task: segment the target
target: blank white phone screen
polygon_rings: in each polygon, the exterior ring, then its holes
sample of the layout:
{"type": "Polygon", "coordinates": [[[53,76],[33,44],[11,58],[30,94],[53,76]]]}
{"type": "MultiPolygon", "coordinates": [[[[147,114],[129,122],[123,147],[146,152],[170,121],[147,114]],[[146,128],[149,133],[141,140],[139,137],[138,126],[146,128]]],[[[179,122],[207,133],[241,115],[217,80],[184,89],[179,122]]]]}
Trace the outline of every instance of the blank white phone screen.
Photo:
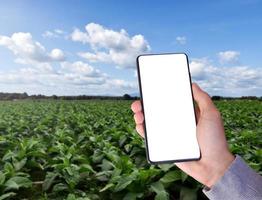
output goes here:
{"type": "Polygon", "coordinates": [[[187,160],[200,159],[200,152],[196,136],[196,125],[191,86],[187,57],[185,54],[161,54],[159,55],[142,55],[138,57],[138,70],[140,90],[142,97],[143,108],[145,120],[145,124],[147,148],[148,160],[152,163],[187,160]]]}

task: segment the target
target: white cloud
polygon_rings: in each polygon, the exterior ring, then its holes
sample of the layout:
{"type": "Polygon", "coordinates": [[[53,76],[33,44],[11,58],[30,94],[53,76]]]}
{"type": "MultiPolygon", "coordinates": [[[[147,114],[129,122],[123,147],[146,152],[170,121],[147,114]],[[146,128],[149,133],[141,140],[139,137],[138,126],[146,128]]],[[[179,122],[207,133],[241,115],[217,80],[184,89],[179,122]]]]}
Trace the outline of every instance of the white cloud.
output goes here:
{"type": "Polygon", "coordinates": [[[177,36],[176,39],[177,43],[182,45],[186,44],[187,40],[185,36],[177,36]]]}
{"type": "Polygon", "coordinates": [[[225,51],[223,52],[219,52],[218,55],[219,59],[221,63],[234,63],[234,62],[238,61],[240,54],[240,52],[234,51],[225,51]]]}
{"type": "Polygon", "coordinates": [[[110,55],[104,52],[91,53],[89,52],[80,52],[77,54],[81,57],[86,59],[90,62],[105,62],[103,63],[111,62],[111,60],[112,60],[110,55]]]}
{"type": "Polygon", "coordinates": [[[50,31],[46,31],[41,35],[45,38],[54,38],[58,37],[56,34],[50,31]]]}
{"type": "Polygon", "coordinates": [[[51,55],[49,55],[52,60],[55,61],[63,61],[65,58],[64,52],[62,50],[58,49],[53,49],[50,54],[51,55]]]}
{"type": "Polygon", "coordinates": [[[137,83],[135,82],[129,82],[125,80],[119,79],[108,79],[107,82],[107,86],[109,89],[113,87],[119,88],[122,89],[127,89],[127,90],[131,89],[131,90],[135,88],[136,90],[137,88],[137,83]]]}
{"type": "Polygon", "coordinates": [[[249,95],[262,96],[262,69],[258,68],[254,68],[247,66],[233,66],[231,67],[215,66],[206,58],[202,59],[196,59],[190,62],[190,70],[192,75],[192,79],[198,83],[206,90],[212,95],[231,96],[245,96],[249,95]]]}
{"type": "Polygon", "coordinates": [[[79,74],[83,76],[88,76],[97,77],[102,76],[100,77],[104,77],[108,76],[106,74],[101,72],[100,70],[96,69],[92,66],[88,64],[81,61],[77,61],[72,63],[68,62],[62,62],[61,65],[61,70],[67,71],[75,74],[79,74]]]}
{"type": "Polygon", "coordinates": [[[207,67],[208,61],[206,58],[204,59],[194,59],[194,60],[190,62],[190,71],[195,79],[198,80],[204,79],[205,78],[206,72],[205,68],[207,67]]]}
{"type": "Polygon", "coordinates": [[[74,41],[85,43],[88,43],[89,41],[89,39],[88,35],[84,32],[80,31],[79,29],[75,29],[71,35],[71,39],[74,41]]]}
{"type": "Polygon", "coordinates": [[[49,68],[49,65],[43,66],[41,68],[35,67],[31,67],[21,68],[16,70],[4,71],[0,71],[0,90],[8,92],[27,92],[30,94],[41,94],[50,95],[54,94],[59,95],[78,95],[82,94],[95,95],[122,95],[126,93],[133,93],[137,90],[137,86],[136,82],[131,82],[124,80],[120,79],[116,79],[88,64],[81,61],[77,61],[75,62],[61,62],[58,68],[59,69],[49,68]]]}
{"type": "Polygon", "coordinates": [[[13,33],[11,37],[0,35],[0,45],[1,45],[9,49],[17,58],[16,57],[16,62],[22,64],[30,64],[45,63],[50,62],[61,61],[65,60],[65,57],[63,51],[59,49],[53,49],[49,54],[46,50],[44,46],[43,46],[38,42],[33,40],[32,35],[29,33],[17,32],[19,33],[13,33]]]}
{"type": "Polygon", "coordinates": [[[52,31],[48,30],[43,33],[42,36],[42,37],[47,38],[58,38],[65,35],[65,32],[63,30],[59,29],[55,29],[52,31]]]}
{"type": "Polygon", "coordinates": [[[81,42],[85,44],[89,44],[93,51],[94,52],[81,52],[77,54],[91,62],[100,62],[111,63],[119,67],[124,68],[134,68],[136,65],[135,61],[137,56],[140,54],[145,53],[150,51],[150,47],[148,43],[145,39],[143,35],[135,35],[131,37],[128,34],[123,28],[119,31],[115,31],[111,29],[106,28],[98,24],[90,23],[85,26],[86,32],[83,32],[76,28],[71,35],[71,40],[81,42]]]}
{"type": "Polygon", "coordinates": [[[58,34],[64,34],[65,32],[63,30],[59,29],[55,29],[54,32],[58,34]]]}
{"type": "MultiPolygon", "coordinates": [[[[81,61],[71,62],[65,61],[65,56],[63,51],[57,48],[47,51],[43,45],[33,39],[31,33],[13,33],[10,37],[0,35],[0,44],[10,50],[16,56],[15,63],[25,65],[25,67],[22,67],[8,71],[0,71],[0,90],[8,92],[23,92],[25,91],[32,94],[40,94],[38,93],[49,95],[55,94],[60,95],[72,95],[87,94],[102,95],[106,94],[111,95],[122,95],[122,94],[136,91],[137,85],[134,83],[120,79],[116,79],[104,73],[87,63],[81,61]]],[[[94,55],[93,60],[96,61],[96,56],[101,57],[105,55],[99,53],[94,55]]],[[[63,34],[62,30],[54,30],[53,33],[59,34],[63,34]]],[[[102,58],[98,58],[100,61],[102,58]]]]}

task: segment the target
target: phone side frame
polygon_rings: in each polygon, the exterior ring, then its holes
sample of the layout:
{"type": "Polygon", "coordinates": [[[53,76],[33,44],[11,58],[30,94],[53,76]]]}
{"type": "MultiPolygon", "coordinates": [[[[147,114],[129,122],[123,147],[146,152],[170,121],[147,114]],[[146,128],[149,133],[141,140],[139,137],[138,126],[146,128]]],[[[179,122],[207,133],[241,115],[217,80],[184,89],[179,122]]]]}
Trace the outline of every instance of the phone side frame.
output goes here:
{"type": "Polygon", "coordinates": [[[142,54],[138,56],[137,55],[136,61],[137,71],[139,86],[140,95],[142,111],[144,115],[144,132],[146,147],[146,153],[147,161],[151,164],[155,165],[162,164],[178,162],[195,161],[200,160],[202,156],[201,153],[200,146],[199,149],[199,158],[191,158],[187,159],[171,160],[160,161],[154,162],[156,161],[151,161],[149,155],[148,141],[146,127],[146,120],[144,107],[143,96],[141,80],[140,68],[139,63],[139,57],[146,56],[162,55],[175,54],[183,54],[186,56],[187,64],[187,68],[189,77],[191,93],[193,110],[194,110],[195,120],[196,125],[197,125],[197,121],[196,112],[194,105],[194,100],[193,96],[192,83],[191,76],[190,72],[189,65],[188,57],[186,53],[162,53],[160,54],[142,54]]]}

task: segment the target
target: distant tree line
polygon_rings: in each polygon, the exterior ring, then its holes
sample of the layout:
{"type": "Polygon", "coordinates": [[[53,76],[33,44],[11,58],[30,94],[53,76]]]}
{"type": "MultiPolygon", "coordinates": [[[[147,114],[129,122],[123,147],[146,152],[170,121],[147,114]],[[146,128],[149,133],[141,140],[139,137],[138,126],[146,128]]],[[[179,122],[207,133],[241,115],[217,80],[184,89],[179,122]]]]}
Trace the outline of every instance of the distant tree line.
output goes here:
{"type": "MultiPolygon", "coordinates": [[[[128,95],[130,94],[125,94],[122,96],[101,96],[89,95],[69,96],[56,96],[58,95],[47,96],[39,94],[40,95],[29,95],[26,93],[1,93],[0,91],[0,100],[19,100],[28,99],[35,100],[44,99],[63,100],[90,100],[94,99],[105,100],[135,100],[139,99],[139,97],[135,97],[128,95]]],[[[213,96],[212,95],[212,100],[233,100],[237,99],[242,100],[240,99],[247,100],[258,100],[262,101],[262,95],[261,97],[251,96],[233,97],[213,96]]]]}
{"type": "Polygon", "coordinates": [[[102,96],[88,95],[70,96],[56,96],[58,95],[47,96],[39,94],[40,95],[29,95],[26,93],[4,93],[0,92],[0,100],[24,100],[28,99],[35,100],[44,99],[63,100],[89,100],[93,99],[106,100],[135,100],[140,98],[138,97],[133,97],[128,94],[124,94],[123,96],[102,96]]]}
{"type": "Polygon", "coordinates": [[[27,99],[29,97],[27,93],[2,93],[1,91],[0,96],[0,100],[7,100],[22,99],[27,99]]]}
{"type": "Polygon", "coordinates": [[[262,95],[261,97],[253,96],[249,96],[235,97],[231,97],[215,96],[210,97],[213,99],[211,100],[237,100],[235,99],[242,100],[258,100],[262,101],[262,95]]]}

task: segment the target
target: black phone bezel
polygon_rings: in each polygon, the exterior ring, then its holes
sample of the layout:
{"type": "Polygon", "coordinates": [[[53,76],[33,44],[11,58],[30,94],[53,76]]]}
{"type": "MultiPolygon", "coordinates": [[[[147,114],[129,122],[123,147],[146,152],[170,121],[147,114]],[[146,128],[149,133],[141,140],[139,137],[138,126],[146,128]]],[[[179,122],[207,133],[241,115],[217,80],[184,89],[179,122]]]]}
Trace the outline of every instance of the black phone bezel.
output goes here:
{"type": "MultiPolygon", "coordinates": [[[[139,61],[139,57],[146,56],[169,55],[172,54],[182,54],[186,56],[188,73],[189,77],[191,92],[192,101],[192,105],[194,110],[195,120],[196,126],[197,124],[196,111],[195,111],[193,94],[192,85],[191,75],[190,73],[188,57],[186,53],[157,53],[155,54],[142,54],[138,56],[137,57],[136,59],[137,73],[139,85],[140,97],[141,101],[142,111],[145,117],[145,115],[143,97],[142,86],[141,81],[140,70],[139,61]]],[[[148,143],[146,127],[146,119],[144,116],[144,128],[146,148],[146,153],[147,159],[149,163],[154,165],[179,162],[193,161],[197,161],[201,159],[201,151],[199,147],[199,151],[200,153],[198,158],[181,159],[177,160],[172,160],[156,161],[158,162],[152,161],[150,160],[149,153],[148,143]]]]}

